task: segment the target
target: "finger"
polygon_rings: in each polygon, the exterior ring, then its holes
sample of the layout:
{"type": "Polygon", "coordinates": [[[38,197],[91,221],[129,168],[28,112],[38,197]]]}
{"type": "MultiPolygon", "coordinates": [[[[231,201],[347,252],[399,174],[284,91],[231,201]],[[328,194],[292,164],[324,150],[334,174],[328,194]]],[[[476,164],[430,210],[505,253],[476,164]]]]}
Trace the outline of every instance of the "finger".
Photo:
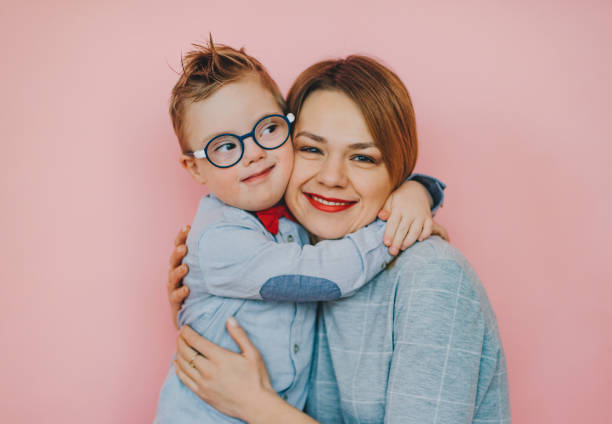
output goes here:
{"type": "Polygon", "coordinates": [[[438,235],[448,242],[450,242],[450,238],[446,228],[434,221],[434,223],[432,233],[438,235]]]}
{"type": "Polygon", "coordinates": [[[177,341],[177,358],[181,358],[188,362],[193,358],[195,354],[200,354],[195,350],[186,342],[184,338],[178,336],[177,341]]]}
{"type": "Polygon", "coordinates": [[[383,239],[384,246],[391,246],[392,244],[399,226],[401,224],[402,218],[401,214],[397,213],[391,215],[388,220],[385,227],[385,231],[383,239]]]}
{"type": "Polygon", "coordinates": [[[188,234],[191,228],[189,225],[185,225],[179,232],[174,242],[175,246],[182,245],[180,244],[185,244],[187,237],[188,234]]]}
{"type": "Polygon", "coordinates": [[[227,331],[238,346],[243,354],[243,355],[252,357],[253,356],[258,356],[259,352],[256,348],[251,341],[243,328],[242,328],[234,317],[231,317],[227,320],[226,325],[227,331]]]}
{"type": "Polygon", "coordinates": [[[183,338],[179,337],[177,341],[177,348],[176,361],[177,365],[181,367],[185,373],[189,375],[197,382],[199,378],[197,374],[203,375],[210,375],[211,365],[209,359],[202,355],[187,344],[183,338]],[[197,373],[190,371],[195,369],[197,373]]]}
{"type": "Polygon", "coordinates": [[[169,296],[169,301],[170,299],[171,304],[179,306],[183,303],[185,299],[189,294],[189,289],[186,285],[176,289],[171,292],[169,296]]]}
{"type": "Polygon", "coordinates": [[[182,260],[185,256],[187,252],[187,249],[185,244],[181,244],[177,246],[176,246],[174,250],[172,252],[170,258],[170,266],[171,268],[175,268],[180,265],[182,260]]]}
{"type": "Polygon", "coordinates": [[[389,196],[386,201],[381,210],[379,211],[378,218],[385,221],[390,218],[391,202],[392,196],[389,196]]]}
{"type": "Polygon", "coordinates": [[[178,355],[174,362],[176,366],[182,370],[186,374],[197,383],[200,384],[202,379],[210,376],[211,365],[209,360],[193,351],[189,357],[178,355]]]}
{"type": "Polygon", "coordinates": [[[431,236],[432,232],[433,225],[433,221],[431,218],[427,218],[424,223],[423,228],[420,235],[418,239],[420,241],[422,241],[431,236]]]}
{"type": "Polygon", "coordinates": [[[209,359],[213,360],[226,352],[234,354],[236,353],[220,347],[214,343],[203,337],[193,330],[188,326],[183,326],[178,334],[192,350],[193,349],[209,359]]]}
{"type": "Polygon", "coordinates": [[[417,239],[419,235],[422,231],[424,221],[420,220],[414,220],[406,236],[402,242],[402,250],[404,250],[411,246],[417,239]]]}
{"type": "Polygon", "coordinates": [[[183,264],[170,270],[168,274],[168,280],[167,287],[168,293],[170,293],[182,285],[182,280],[188,271],[188,266],[185,264],[183,264]]]}
{"type": "Polygon", "coordinates": [[[392,244],[390,250],[390,254],[397,255],[402,247],[407,234],[414,224],[414,220],[410,218],[404,218],[401,222],[396,233],[392,244]]]}
{"type": "Polygon", "coordinates": [[[199,393],[199,389],[197,383],[183,371],[183,369],[178,366],[175,366],[175,371],[179,379],[193,392],[197,394],[199,393]]]}

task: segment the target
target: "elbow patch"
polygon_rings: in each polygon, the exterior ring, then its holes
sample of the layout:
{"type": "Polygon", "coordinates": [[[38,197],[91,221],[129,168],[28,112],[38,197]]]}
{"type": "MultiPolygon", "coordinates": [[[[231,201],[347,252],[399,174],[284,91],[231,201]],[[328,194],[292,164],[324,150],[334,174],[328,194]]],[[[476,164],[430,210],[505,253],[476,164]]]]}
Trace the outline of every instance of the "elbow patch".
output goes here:
{"type": "Polygon", "coordinates": [[[338,299],[341,295],[341,291],[337,284],[329,280],[322,278],[299,275],[283,275],[268,279],[260,289],[260,294],[263,300],[278,301],[305,302],[314,301],[325,301],[338,299]]]}

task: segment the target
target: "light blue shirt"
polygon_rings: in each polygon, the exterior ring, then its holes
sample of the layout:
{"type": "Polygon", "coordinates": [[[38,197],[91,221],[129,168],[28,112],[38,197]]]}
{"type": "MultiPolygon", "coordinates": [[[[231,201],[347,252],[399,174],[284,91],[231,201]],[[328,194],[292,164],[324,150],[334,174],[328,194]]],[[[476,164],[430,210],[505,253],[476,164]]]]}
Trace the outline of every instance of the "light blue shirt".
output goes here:
{"type": "MultiPolygon", "coordinates": [[[[201,199],[187,242],[188,253],[184,260],[190,270],[183,282],[190,288],[190,294],[179,313],[179,325],[189,325],[200,334],[220,346],[235,351],[239,349],[224,328],[227,318],[235,316],[260,351],[268,369],[273,387],[283,398],[300,410],[304,407],[308,391],[308,383],[315,334],[316,302],[333,300],[352,295],[382,270],[392,258],[383,244],[384,222],[377,221],[339,240],[322,241],[313,246],[308,245],[308,235],[300,225],[285,218],[280,218],[278,235],[271,235],[253,214],[224,204],[212,194],[201,199]]],[[[218,422],[241,422],[220,413],[200,399],[179,380],[172,365],[160,393],[156,423],[191,423],[211,421],[218,422]]],[[[434,209],[441,205],[443,184],[429,177],[422,177],[433,181],[425,184],[434,200],[434,209]]]]}

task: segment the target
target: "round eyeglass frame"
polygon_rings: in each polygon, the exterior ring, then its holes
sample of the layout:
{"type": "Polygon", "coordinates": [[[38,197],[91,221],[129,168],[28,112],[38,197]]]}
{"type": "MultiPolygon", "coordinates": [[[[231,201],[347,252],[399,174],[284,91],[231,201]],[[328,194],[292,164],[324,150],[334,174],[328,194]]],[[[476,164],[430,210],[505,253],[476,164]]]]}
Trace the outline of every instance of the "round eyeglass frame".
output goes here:
{"type": "Polygon", "coordinates": [[[295,120],[295,116],[292,112],[286,115],[278,114],[272,114],[264,116],[257,121],[250,132],[240,136],[230,133],[225,133],[217,135],[207,142],[205,147],[203,149],[191,152],[186,152],[183,154],[200,159],[206,159],[214,166],[220,168],[228,168],[233,166],[240,162],[244,154],[245,147],[244,144],[244,140],[250,137],[259,147],[265,150],[272,150],[280,148],[288,140],[292,130],[291,125],[295,120]],[[274,147],[264,147],[258,142],[255,136],[255,130],[260,123],[265,120],[272,117],[280,117],[287,123],[288,129],[287,135],[281,143],[274,147]],[[239,142],[241,147],[241,151],[240,155],[236,161],[228,165],[219,165],[213,162],[208,156],[207,152],[209,147],[213,141],[221,137],[224,137],[229,136],[236,138],[239,142]]]}

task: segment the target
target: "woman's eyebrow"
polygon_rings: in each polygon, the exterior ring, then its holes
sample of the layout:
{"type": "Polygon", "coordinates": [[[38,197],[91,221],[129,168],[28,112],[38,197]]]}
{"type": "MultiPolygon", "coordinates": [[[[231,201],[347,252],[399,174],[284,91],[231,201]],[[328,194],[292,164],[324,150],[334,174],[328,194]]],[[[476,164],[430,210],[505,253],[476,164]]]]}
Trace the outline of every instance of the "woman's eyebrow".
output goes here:
{"type": "MultiPolygon", "coordinates": [[[[372,143],[364,142],[357,142],[359,143],[354,143],[347,146],[350,150],[360,150],[370,148],[377,148],[376,144],[372,143]]],[[[315,141],[322,143],[327,143],[327,139],[321,136],[311,133],[307,131],[300,131],[295,137],[305,136],[315,141]]]]}
{"type": "Polygon", "coordinates": [[[304,136],[309,138],[315,141],[323,143],[326,143],[327,141],[325,138],[314,134],[307,131],[301,131],[294,137],[298,138],[296,137],[304,136]]]}
{"type": "Polygon", "coordinates": [[[353,143],[355,144],[351,144],[347,147],[351,148],[349,149],[358,150],[370,148],[377,147],[374,143],[353,143]]]}

